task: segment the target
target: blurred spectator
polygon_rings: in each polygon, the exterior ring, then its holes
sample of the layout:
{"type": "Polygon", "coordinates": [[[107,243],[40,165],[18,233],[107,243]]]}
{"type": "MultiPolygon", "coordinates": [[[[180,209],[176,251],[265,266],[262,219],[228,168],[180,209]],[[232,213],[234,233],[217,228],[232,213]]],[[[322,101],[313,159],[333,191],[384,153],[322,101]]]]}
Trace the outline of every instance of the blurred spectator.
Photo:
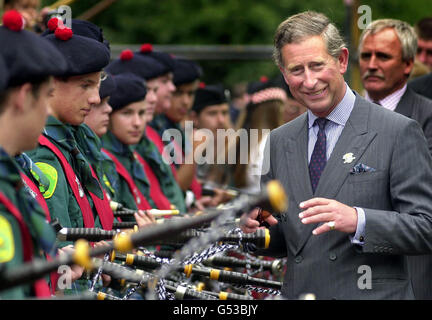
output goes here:
{"type": "Polygon", "coordinates": [[[415,30],[417,34],[418,38],[418,45],[416,59],[426,65],[432,70],[432,17],[425,17],[418,22],[415,26],[415,30]]]}
{"type": "Polygon", "coordinates": [[[284,123],[282,116],[287,102],[287,95],[285,90],[280,87],[276,81],[270,81],[263,79],[259,82],[251,83],[248,90],[250,97],[250,101],[246,108],[245,115],[240,126],[248,131],[249,143],[246,147],[239,141],[236,146],[236,153],[237,159],[234,171],[234,186],[245,190],[249,192],[259,192],[260,188],[259,183],[261,175],[261,166],[264,155],[264,148],[268,134],[274,129],[280,126],[284,123]],[[248,153],[248,162],[244,163],[241,158],[246,149],[248,153]],[[253,137],[256,133],[258,137],[253,137]]]}
{"type": "Polygon", "coordinates": [[[48,7],[40,8],[41,0],[4,0],[4,4],[3,7],[4,11],[13,9],[18,11],[23,17],[25,21],[25,29],[38,33],[42,33],[46,28],[46,23],[49,19],[50,16],[49,13],[58,13],[53,11],[48,7]]]}
{"type": "MultiPolygon", "coordinates": [[[[230,134],[226,131],[220,131],[231,128],[231,124],[230,120],[228,98],[225,88],[221,85],[208,85],[201,83],[199,88],[196,92],[195,100],[192,108],[190,112],[190,118],[193,122],[195,131],[193,139],[200,143],[195,147],[195,157],[199,156],[202,157],[197,165],[197,176],[204,188],[213,189],[226,185],[231,182],[230,169],[227,156],[229,147],[230,140],[235,141],[235,139],[231,139],[230,134]]],[[[221,194],[221,198],[217,198],[211,205],[218,205],[216,201],[223,202],[229,199],[221,194]]]]}
{"type": "Polygon", "coordinates": [[[231,121],[235,128],[239,127],[238,126],[238,117],[242,110],[244,110],[249,101],[249,96],[247,92],[247,83],[242,82],[236,84],[230,89],[231,99],[229,107],[231,121]]]}
{"type": "Polygon", "coordinates": [[[23,17],[25,21],[25,28],[33,31],[33,28],[36,24],[38,20],[38,12],[40,4],[40,0],[4,0],[4,11],[14,9],[20,12],[23,17]]]}
{"type": "Polygon", "coordinates": [[[418,60],[415,60],[414,63],[412,71],[409,77],[409,81],[410,80],[420,77],[429,73],[430,71],[429,67],[418,60]]]}

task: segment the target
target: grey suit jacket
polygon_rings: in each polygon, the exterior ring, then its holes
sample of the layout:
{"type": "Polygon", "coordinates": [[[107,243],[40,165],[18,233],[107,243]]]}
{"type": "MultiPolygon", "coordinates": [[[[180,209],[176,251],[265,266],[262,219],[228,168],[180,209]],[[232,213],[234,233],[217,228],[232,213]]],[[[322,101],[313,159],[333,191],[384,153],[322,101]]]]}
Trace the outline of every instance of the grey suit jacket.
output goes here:
{"type": "Polygon", "coordinates": [[[430,153],[432,154],[432,100],[418,94],[408,87],[398,104],[395,111],[417,121],[420,125],[425,135],[427,140],[430,153]]]}
{"type": "MultiPolygon", "coordinates": [[[[395,111],[417,121],[420,125],[425,135],[428,142],[429,151],[432,155],[432,100],[426,98],[414,92],[412,89],[408,88],[396,107],[395,111]]],[[[408,266],[416,299],[432,299],[432,255],[423,255],[419,256],[408,256],[408,266]]]]}
{"type": "Polygon", "coordinates": [[[412,89],[417,93],[430,99],[432,99],[432,72],[427,74],[420,77],[418,77],[408,82],[408,87],[412,89]]]}
{"type": "Polygon", "coordinates": [[[314,293],[318,299],[414,299],[413,292],[407,269],[407,255],[427,254],[432,252],[432,159],[428,151],[425,138],[417,122],[372,104],[357,95],[353,110],[320,178],[315,194],[313,195],[309,177],[307,151],[308,139],[307,113],[272,131],[266,147],[270,154],[269,161],[270,171],[261,178],[262,185],[272,179],[278,179],[284,187],[290,201],[288,211],[280,216],[278,224],[270,228],[271,241],[269,249],[256,253],[279,257],[287,256],[287,269],[282,290],[283,295],[290,299],[298,299],[302,293],[314,293]],[[351,243],[348,234],[337,231],[333,231],[317,236],[312,235],[312,230],[319,225],[303,225],[298,217],[299,203],[314,197],[323,197],[337,200],[347,205],[364,208],[366,217],[365,244],[360,246],[351,243]],[[350,174],[350,169],[361,163],[377,170],[373,172],[350,174]],[[352,152],[355,158],[352,163],[344,163],[342,155],[352,152]],[[371,289],[367,289],[367,280],[368,270],[371,271],[371,289]]]}

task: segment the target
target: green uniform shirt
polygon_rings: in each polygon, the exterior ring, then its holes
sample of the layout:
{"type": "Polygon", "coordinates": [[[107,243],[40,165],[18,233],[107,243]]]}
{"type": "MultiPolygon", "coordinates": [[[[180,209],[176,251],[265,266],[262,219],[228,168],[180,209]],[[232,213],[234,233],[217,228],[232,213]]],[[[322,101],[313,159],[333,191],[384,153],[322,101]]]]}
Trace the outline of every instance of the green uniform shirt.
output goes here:
{"type": "Polygon", "coordinates": [[[113,161],[106,154],[101,151],[102,143],[98,136],[92,131],[92,129],[85,124],[82,124],[71,129],[77,143],[78,147],[95,170],[99,180],[101,182],[102,186],[108,194],[112,200],[117,201],[116,195],[116,191],[119,187],[120,177],[117,172],[113,161]]]}
{"type": "MultiPolygon", "coordinates": [[[[53,152],[45,146],[39,145],[37,148],[27,153],[27,154],[50,180],[50,185],[48,190],[42,194],[46,200],[52,220],[58,219],[62,227],[71,228],[84,227],[81,210],[76,200],[59,160],[53,152]]],[[[92,177],[88,162],[78,148],[69,126],[64,124],[52,116],[49,116],[44,130],[44,134],[63,154],[80,181],[79,187],[87,198],[93,210],[93,214],[95,222],[95,227],[102,228],[92,200],[87,190],[89,190],[102,199],[103,195],[100,184],[92,177]]],[[[68,242],[63,242],[59,245],[62,247],[72,243],[68,242]]]]}
{"type": "MultiPolygon", "coordinates": [[[[44,258],[42,250],[53,256],[57,250],[55,243],[56,237],[54,230],[46,221],[45,213],[37,202],[25,188],[20,176],[20,169],[17,163],[0,147],[0,190],[15,206],[19,210],[30,233],[33,245],[33,258],[44,258]]],[[[21,230],[15,217],[6,208],[3,204],[0,204],[0,263],[2,268],[11,269],[16,268],[24,263],[23,246],[21,235],[21,230]]],[[[30,283],[0,292],[0,299],[21,299],[34,296],[30,283]]]]}
{"type": "Polygon", "coordinates": [[[169,201],[176,206],[179,211],[186,214],[186,207],[184,195],[175,178],[169,165],[163,161],[162,156],[154,143],[144,136],[136,147],[136,151],[144,158],[149,165],[152,170],[155,174],[159,182],[162,191],[169,201]]]}
{"type": "MultiPolygon", "coordinates": [[[[153,208],[157,208],[150,197],[150,186],[143,167],[135,157],[133,153],[134,149],[130,145],[126,145],[121,142],[109,131],[101,138],[103,147],[115,156],[130,174],[137,187],[152,207],[153,208]]],[[[130,190],[126,181],[122,178],[120,180],[119,194],[117,198],[121,204],[130,209],[137,209],[134,198],[130,190]]],[[[128,221],[135,221],[134,217],[131,218],[134,219],[128,221]]]]}

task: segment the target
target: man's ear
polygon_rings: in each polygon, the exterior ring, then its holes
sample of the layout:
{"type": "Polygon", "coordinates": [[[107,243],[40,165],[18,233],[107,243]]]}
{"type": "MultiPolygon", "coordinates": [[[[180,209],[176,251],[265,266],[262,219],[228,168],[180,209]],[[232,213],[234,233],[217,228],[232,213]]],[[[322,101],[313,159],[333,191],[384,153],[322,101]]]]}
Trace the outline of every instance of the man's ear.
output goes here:
{"type": "Polygon", "coordinates": [[[407,61],[403,61],[404,65],[405,65],[404,72],[405,76],[408,78],[410,75],[414,67],[414,59],[411,59],[407,61]]]}
{"type": "Polygon", "coordinates": [[[341,74],[345,74],[346,70],[347,71],[349,60],[349,52],[347,48],[342,48],[338,59],[339,63],[340,69],[341,74]]]}
{"type": "Polygon", "coordinates": [[[24,84],[20,86],[15,88],[12,92],[10,96],[10,102],[12,109],[13,107],[13,112],[19,112],[21,113],[26,111],[28,107],[32,105],[32,102],[34,98],[32,90],[32,84],[28,83],[24,83],[24,84]]]}

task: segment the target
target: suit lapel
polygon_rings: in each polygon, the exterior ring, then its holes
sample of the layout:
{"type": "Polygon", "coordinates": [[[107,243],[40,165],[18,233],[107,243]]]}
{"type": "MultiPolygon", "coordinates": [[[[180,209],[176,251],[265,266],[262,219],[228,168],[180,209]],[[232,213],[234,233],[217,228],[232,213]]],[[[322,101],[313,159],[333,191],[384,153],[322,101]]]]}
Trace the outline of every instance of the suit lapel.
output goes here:
{"type": "MultiPolygon", "coordinates": [[[[321,197],[330,199],[334,199],[337,195],[340,189],[349,175],[350,169],[356,165],[362,155],[376,135],[376,132],[368,132],[368,119],[370,110],[370,106],[361,98],[357,97],[352,112],[339,138],[322,174],[315,193],[312,195],[312,191],[310,185],[309,172],[306,179],[303,177],[303,181],[308,183],[310,192],[303,194],[312,196],[304,198],[301,200],[306,200],[315,197],[321,197]],[[350,163],[344,163],[343,156],[348,153],[353,153],[354,161],[350,163]]],[[[320,224],[306,225],[301,224],[302,228],[301,238],[298,244],[296,253],[298,253],[312,234],[312,231],[320,224]]]]}
{"type": "Polygon", "coordinates": [[[296,187],[291,188],[292,195],[297,203],[303,201],[312,195],[312,189],[309,178],[308,159],[308,120],[307,113],[304,113],[303,117],[303,121],[298,122],[297,130],[295,130],[296,134],[286,140],[285,153],[287,164],[291,167],[295,166],[295,170],[288,170],[289,184],[296,187]]]}
{"type": "Polygon", "coordinates": [[[407,89],[401,98],[397,105],[394,111],[410,118],[412,118],[413,114],[414,106],[414,101],[413,97],[411,93],[411,89],[407,88],[407,89]]]}
{"type": "Polygon", "coordinates": [[[297,213],[299,213],[298,204],[303,201],[312,197],[312,189],[309,176],[308,161],[308,121],[307,112],[299,117],[303,117],[302,121],[295,122],[297,127],[293,134],[285,140],[285,154],[287,178],[283,183],[285,183],[285,187],[289,194],[290,209],[285,216],[287,225],[292,241],[288,241],[289,250],[294,253],[298,247],[298,241],[305,233],[307,226],[301,223],[297,213]]]}

